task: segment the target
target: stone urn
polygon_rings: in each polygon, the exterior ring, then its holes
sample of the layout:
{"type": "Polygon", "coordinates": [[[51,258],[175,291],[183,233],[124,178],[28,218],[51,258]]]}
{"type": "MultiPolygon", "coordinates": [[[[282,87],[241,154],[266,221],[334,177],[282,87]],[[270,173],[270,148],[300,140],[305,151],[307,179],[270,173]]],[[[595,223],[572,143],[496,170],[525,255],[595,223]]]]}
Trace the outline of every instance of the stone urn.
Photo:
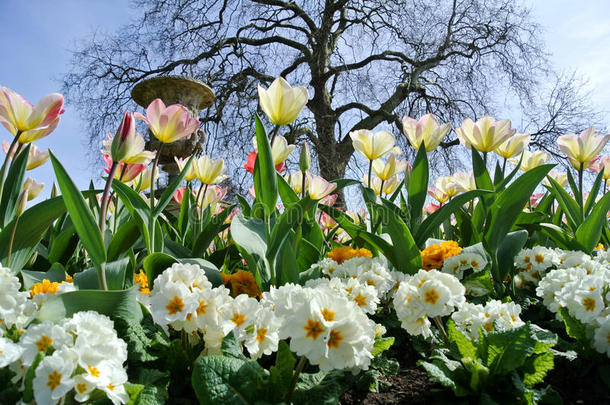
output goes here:
{"type": "MultiPolygon", "coordinates": [[[[174,104],[180,104],[186,107],[193,118],[198,119],[200,111],[210,106],[214,100],[214,94],[210,87],[198,80],[192,78],[180,76],[160,76],[146,79],[136,84],[131,93],[133,100],[139,105],[145,108],[158,97],[168,106],[174,104]]],[[[179,172],[173,157],[185,158],[193,154],[201,153],[205,137],[204,133],[200,128],[187,138],[164,145],[159,158],[159,163],[163,171],[168,172],[168,184],[179,172]]],[[[149,132],[148,140],[146,144],[146,149],[151,151],[158,150],[161,143],[149,132]]]]}

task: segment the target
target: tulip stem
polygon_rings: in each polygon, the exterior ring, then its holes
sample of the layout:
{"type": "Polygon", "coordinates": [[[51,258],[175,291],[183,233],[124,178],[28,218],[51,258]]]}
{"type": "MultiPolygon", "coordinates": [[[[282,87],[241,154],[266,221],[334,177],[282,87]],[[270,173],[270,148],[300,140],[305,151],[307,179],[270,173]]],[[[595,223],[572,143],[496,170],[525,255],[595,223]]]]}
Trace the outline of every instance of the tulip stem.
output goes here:
{"type": "Polygon", "coordinates": [[[487,153],[489,152],[483,152],[483,160],[485,168],[487,168],[487,153]]]}
{"type": "Polygon", "coordinates": [[[583,179],[584,163],[580,162],[580,167],[578,171],[579,187],[579,195],[578,195],[580,207],[581,207],[581,213],[584,219],[584,207],[583,198],[584,200],[583,191],[583,179]]]}
{"type": "Polygon", "coordinates": [[[605,179],[604,182],[604,189],[603,187],[604,193],[603,192],[604,196],[607,192],[607,179],[605,179]]]}
{"type": "Polygon", "coordinates": [[[0,197],[2,196],[4,181],[7,165],[9,159],[13,153],[15,146],[18,142],[18,140],[21,134],[21,130],[18,130],[8,150],[3,164],[0,170],[0,197]]]}
{"type": "Polygon", "coordinates": [[[10,264],[13,245],[17,227],[19,220],[19,216],[16,216],[14,224],[11,233],[8,248],[7,260],[6,265],[9,269],[10,268],[10,264]]]}
{"type": "Polygon", "coordinates": [[[113,179],[115,174],[118,167],[118,162],[113,161],[105,186],[104,191],[102,195],[101,207],[100,211],[99,224],[100,231],[103,239],[107,211],[109,199],[108,196],[113,179]]]}
{"type": "Polygon", "coordinates": [[[304,199],[305,198],[306,190],[306,171],[303,171],[302,174],[302,183],[301,185],[302,189],[302,193],[301,191],[302,197],[300,198],[304,199]]]}
{"type": "Polygon", "coordinates": [[[280,126],[278,125],[276,125],[272,132],[270,143],[271,147],[272,145],[274,140],[279,130],[280,126]]]}
{"type": "Polygon", "coordinates": [[[305,365],[307,360],[305,356],[301,356],[299,362],[296,367],[294,376],[293,377],[290,383],[289,389],[286,398],[286,403],[289,404],[291,403],[291,397],[293,393],[297,383],[300,372],[301,372],[305,365]]]}
{"type": "Polygon", "coordinates": [[[151,173],[150,188],[150,201],[149,234],[150,235],[148,251],[149,253],[153,253],[154,248],[155,232],[155,222],[153,217],[154,207],[154,188],[154,177],[158,164],[158,163],[164,143],[161,143],[155,157],[151,173]]]}
{"type": "Polygon", "coordinates": [[[507,160],[505,156],[503,160],[502,171],[502,177],[504,177],[505,173],[505,169],[507,160]]]}
{"type": "Polygon", "coordinates": [[[371,160],[369,161],[368,178],[368,182],[367,187],[372,188],[371,182],[371,178],[372,170],[373,160],[371,160]]]}

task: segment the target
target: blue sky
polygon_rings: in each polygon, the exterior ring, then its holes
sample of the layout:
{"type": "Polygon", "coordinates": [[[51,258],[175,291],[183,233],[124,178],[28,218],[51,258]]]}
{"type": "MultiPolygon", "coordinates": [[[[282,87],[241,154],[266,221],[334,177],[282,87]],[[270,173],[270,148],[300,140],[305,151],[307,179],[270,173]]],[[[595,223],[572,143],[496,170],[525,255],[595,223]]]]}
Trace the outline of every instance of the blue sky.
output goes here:
{"type": "MultiPolygon", "coordinates": [[[[59,78],[69,69],[70,51],[78,41],[94,31],[102,32],[113,32],[128,22],[138,12],[130,8],[127,0],[1,0],[0,5],[0,48],[2,55],[0,66],[0,85],[10,87],[34,104],[45,94],[60,90],[59,78]]],[[[592,92],[591,102],[601,109],[610,111],[610,2],[606,0],[584,0],[577,2],[570,0],[527,0],[533,8],[534,15],[544,28],[543,36],[552,60],[559,68],[568,71],[575,69],[589,80],[589,87],[592,92]]],[[[79,186],[84,189],[92,178],[99,178],[102,167],[93,167],[88,159],[85,135],[86,122],[81,121],[75,108],[67,103],[59,128],[51,135],[36,143],[43,149],[51,148],[67,168],[79,186]]],[[[48,195],[54,177],[50,163],[27,174],[48,185],[42,195],[48,195]]],[[[9,134],[0,126],[0,141],[10,139],[9,134]]]]}

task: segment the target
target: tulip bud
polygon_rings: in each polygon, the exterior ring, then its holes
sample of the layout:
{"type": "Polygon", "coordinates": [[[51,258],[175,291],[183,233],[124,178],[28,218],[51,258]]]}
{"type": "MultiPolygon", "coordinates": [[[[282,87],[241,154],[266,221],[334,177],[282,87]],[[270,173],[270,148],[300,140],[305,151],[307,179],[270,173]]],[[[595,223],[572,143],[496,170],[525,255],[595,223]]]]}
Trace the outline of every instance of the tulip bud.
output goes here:
{"type": "Polygon", "coordinates": [[[33,179],[28,177],[24,183],[23,186],[23,190],[27,192],[27,199],[28,201],[33,199],[37,197],[40,193],[44,187],[44,183],[39,183],[37,182],[33,179]]]}
{"type": "Polygon", "coordinates": [[[29,189],[28,190],[27,188],[22,191],[17,200],[16,205],[16,217],[20,217],[23,212],[25,211],[28,199],[28,195],[29,189]]]}
{"type": "Polygon", "coordinates": [[[309,170],[311,161],[310,152],[306,141],[304,141],[303,144],[300,155],[299,160],[299,165],[301,172],[305,172],[309,170]]]}
{"type": "Polygon", "coordinates": [[[129,156],[133,145],[136,134],[135,129],[135,121],[132,113],[127,110],[112,142],[110,151],[113,161],[119,162],[129,156]]]}
{"type": "Polygon", "coordinates": [[[51,193],[51,198],[52,198],[56,197],[60,195],[60,192],[58,188],[56,183],[54,181],[53,183],[51,193]]]}

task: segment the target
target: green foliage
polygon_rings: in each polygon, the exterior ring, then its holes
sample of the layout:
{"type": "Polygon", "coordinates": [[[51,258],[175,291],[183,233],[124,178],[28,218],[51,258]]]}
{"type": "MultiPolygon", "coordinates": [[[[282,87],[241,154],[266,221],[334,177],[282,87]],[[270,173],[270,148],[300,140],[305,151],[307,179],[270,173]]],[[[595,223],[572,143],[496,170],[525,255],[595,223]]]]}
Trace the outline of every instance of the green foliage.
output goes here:
{"type": "Polygon", "coordinates": [[[458,396],[478,396],[482,401],[484,397],[494,401],[499,400],[512,393],[511,398],[515,397],[513,390],[518,391],[517,399],[519,403],[536,404],[547,394],[546,390],[534,387],[543,382],[544,378],[553,367],[554,352],[550,350],[557,342],[557,337],[550,332],[529,324],[517,328],[487,333],[480,333],[478,342],[473,341],[457,329],[453,321],[448,321],[447,333],[451,347],[436,349],[428,362],[423,360],[418,363],[425,368],[431,379],[451,389],[458,396]]]}
{"type": "Polygon", "coordinates": [[[10,227],[5,226],[15,219],[16,211],[16,206],[18,198],[22,191],[22,187],[27,164],[30,147],[29,143],[20,154],[15,159],[11,165],[3,187],[0,202],[0,229],[8,228],[10,227]]]}

